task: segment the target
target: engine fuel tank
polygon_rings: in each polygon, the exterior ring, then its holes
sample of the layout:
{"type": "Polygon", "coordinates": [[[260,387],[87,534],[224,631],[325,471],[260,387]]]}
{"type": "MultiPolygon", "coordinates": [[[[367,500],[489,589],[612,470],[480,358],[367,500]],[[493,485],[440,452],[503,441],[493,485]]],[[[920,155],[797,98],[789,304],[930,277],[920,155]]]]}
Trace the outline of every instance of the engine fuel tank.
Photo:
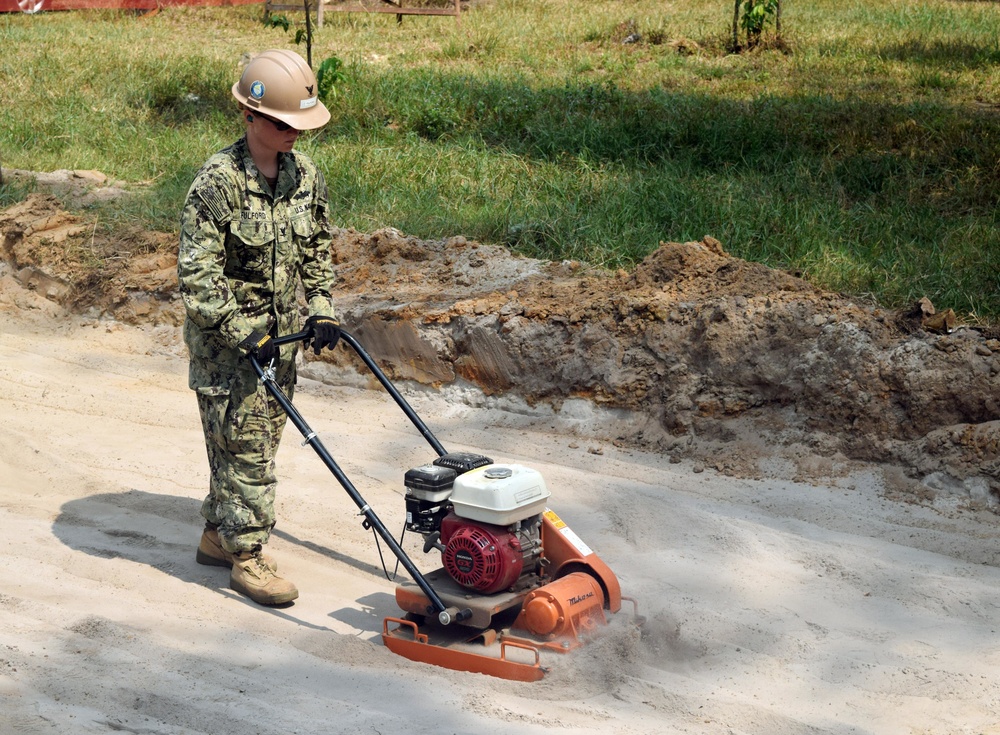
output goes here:
{"type": "Polygon", "coordinates": [[[517,464],[503,465],[489,465],[459,475],[455,480],[450,498],[456,515],[467,519],[500,526],[507,526],[543,512],[550,493],[539,471],[517,464]]]}

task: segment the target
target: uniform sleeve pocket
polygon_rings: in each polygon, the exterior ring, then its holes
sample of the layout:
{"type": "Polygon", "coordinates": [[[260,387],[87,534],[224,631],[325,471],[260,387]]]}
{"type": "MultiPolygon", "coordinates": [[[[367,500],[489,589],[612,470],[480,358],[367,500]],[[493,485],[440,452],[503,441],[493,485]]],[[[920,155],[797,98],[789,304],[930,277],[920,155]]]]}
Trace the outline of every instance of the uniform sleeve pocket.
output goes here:
{"type": "Polygon", "coordinates": [[[311,237],[315,229],[314,220],[309,214],[305,214],[292,218],[291,223],[292,228],[296,237],[302,239],[307,239],[311,237]]]}

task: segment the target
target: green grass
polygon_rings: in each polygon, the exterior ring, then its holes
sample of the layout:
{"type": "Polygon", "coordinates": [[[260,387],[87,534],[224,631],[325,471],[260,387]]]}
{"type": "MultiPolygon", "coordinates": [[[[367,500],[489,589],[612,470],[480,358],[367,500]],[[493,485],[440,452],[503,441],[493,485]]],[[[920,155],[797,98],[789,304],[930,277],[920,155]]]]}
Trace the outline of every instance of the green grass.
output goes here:
{"type": "MultiPolygon", "coordinates": [[[[763,50],[741,55],[726,54],[732,4],[694,0],[569,3],[562,0],[483,0],[461,19],[405,17],[330,13],[314,44],[314,64],[334,54],[343,60],[346,77],[331,104],[332,124],[299,142],[326,171],[337,224],[366,231],[389,225],[426,239],[461,234],[548,259],[574,258],[609,267],[629,267],[665,241],[715,236],[735,255],[803,273],[820,286],[899,307],[922,296],[975,320],[1000,319],[1000,236],[996,221],[1000,116],[1000,4],[981,2],[868,0],[785,3],[784,26],[791,53],[763,50]],[[621,43],[634,30],[644,37],[640,44],[621,43]]],[[[172,230],[189,181],[206,157],[240,133],[230,91],[241,53],[272,47],[294,47],[291,33],[261,25],[259,6],[227,9],[166,9],[151,18],[107,11],[0,17],[0,158],[5,166],[30,169],[91,168],[141,186],[139,196],[101,209],[103,227],[125,222],[172,230]]],[[[0,204],[18,194],[0,187],[0,204]]]]}

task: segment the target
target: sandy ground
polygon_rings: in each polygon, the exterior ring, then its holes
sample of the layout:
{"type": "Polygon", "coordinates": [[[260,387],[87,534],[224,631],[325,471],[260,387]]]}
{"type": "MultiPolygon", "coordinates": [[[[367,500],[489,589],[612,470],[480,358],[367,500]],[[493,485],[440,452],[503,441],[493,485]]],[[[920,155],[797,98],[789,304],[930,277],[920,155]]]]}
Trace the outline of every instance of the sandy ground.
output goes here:
{"type": "MultiPolygon", "coordinates": [[[[194,398],[186,386],[186,360],[175,328],[141,329],[69,316],[5,282],[0,287],[0,518],[6,555],[0,594],[0,733],[286,734],[291,733],[762,733],[1000,733],[1000,646],[996,632],[1000,602],[996,518],[992,513],[891,502],[881,492],[875,467],[823,485],[733,479],[655,455],[572,439],[559,419],[466,408],[423,388],[407,395],[448,449],[476,451],[539,468],[552,491],[551,506],[610,564],[649,620],[640,636],[618,618],[604,639],[577,653],[543,660],[553,671],[539,684],[514,683],[412,663],[391,654],[380,644],[381,619],[397,612],[371,534],[361,528],[354,505],[291,425],[279,456],[279,523],[271,546],[283,572],[299,586],[302,597],[287,609],[262,609],[228,590],[228,572],[194,562],[207,469],[194,398]]],[[[331,385],[306,378],[295,403],[390,530],[402,528],[404,471],[435,456],[386,396],[350,383],[331,385]]],[[[406,545],[424,570],[437,566],[408,535],[406,545]]]]}

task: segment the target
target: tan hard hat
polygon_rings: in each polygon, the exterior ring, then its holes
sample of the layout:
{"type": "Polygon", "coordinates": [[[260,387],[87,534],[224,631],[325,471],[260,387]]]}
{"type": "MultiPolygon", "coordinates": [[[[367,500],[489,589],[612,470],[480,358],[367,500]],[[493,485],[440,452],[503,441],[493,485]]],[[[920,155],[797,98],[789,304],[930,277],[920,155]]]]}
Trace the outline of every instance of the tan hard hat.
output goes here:
{"type": "Polygon", "coordinates": [[[231,89],[234,97],[247,107],[284,122],[299,130],[315,129],[324,125],[330,120],[330,113],[317,96],[317,83],[314,73],[302,58],[293,51],[276,49],[264,51],[253,57],[244,70],[240,79],[231,89]]]}

